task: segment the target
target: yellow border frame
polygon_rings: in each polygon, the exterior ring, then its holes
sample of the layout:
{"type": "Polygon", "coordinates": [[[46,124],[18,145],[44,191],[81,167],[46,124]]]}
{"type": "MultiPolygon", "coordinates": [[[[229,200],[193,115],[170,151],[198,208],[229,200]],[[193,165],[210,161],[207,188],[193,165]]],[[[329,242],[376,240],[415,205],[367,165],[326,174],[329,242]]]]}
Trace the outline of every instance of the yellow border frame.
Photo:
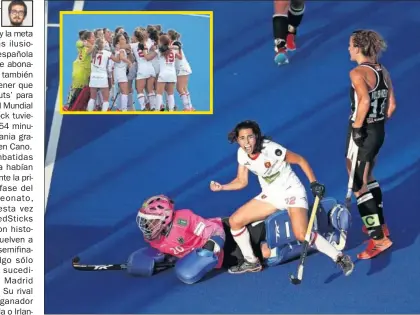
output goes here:
{"type": "Polygon", "coordinates": [[[213,47],[213,32],[214,28],[213,19],[213,11],[60,11],[60,19],[59,24],[60,28],[59,43],[59,91],[60,113],[64,115],[200,115],[204,114],[211,115],[213,114],[213,99],[214,90],[213,77],[214,79],[213,70],[213,56],[214,52],[213,47]],[[129,112],[104,112],[96,111],[92,112],[78,111],[64,111],[63,108],[63,34],[63,19],[64,15],[78,15],[76,14],[89,15],[145,15],[149,14],[156,15],[209,15],[210,25],[209,39],[210,41],[209,45],[210,51],[210,67],[209,71],[210,77],[210,86],[209,93],[210,111],[201,111],[185,112],[181,111],[173,112],[143,112],[139,111],[129,112]]]}

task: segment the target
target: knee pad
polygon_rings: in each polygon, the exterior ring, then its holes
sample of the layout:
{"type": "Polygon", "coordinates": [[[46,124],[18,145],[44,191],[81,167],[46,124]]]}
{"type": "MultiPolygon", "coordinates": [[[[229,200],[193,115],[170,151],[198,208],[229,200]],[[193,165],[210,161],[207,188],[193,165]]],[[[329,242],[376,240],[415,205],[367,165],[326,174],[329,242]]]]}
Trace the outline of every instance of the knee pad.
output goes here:
{"type": "Polygon", "coordinates": [[[277,211],[265,220],[266,236],[266,240],[268,247],[272,249],[283,246],[297,240],[296,239],[292,230],[292,226],[287,211],[277,211]]]}
{"type": "Polygon", "coordinates": [[[343,205],[339,204],[336,204],[329,212],[329,220],[332,226],[336,229],[341,232],[347,232],[350,228],[352,219],[350,211],[343,205]]]}
{"type": "Polygon", "coordinates": [[[367,163],[363,161],[357,161],[356,164],[354,173],[353,184],[353,192],[358,192],[362,188],[363,182],[363,177],[367,163]]]}
{"type": "Polygon", "coordinates": [[[177,262],[175,266],[175,272],[179,280],[187,284],[193,284],[199,281],[209,272],[215,268],[218,262],[218,257],[211,251],[204,249],[197,249],[184,257],[177,262]]]}

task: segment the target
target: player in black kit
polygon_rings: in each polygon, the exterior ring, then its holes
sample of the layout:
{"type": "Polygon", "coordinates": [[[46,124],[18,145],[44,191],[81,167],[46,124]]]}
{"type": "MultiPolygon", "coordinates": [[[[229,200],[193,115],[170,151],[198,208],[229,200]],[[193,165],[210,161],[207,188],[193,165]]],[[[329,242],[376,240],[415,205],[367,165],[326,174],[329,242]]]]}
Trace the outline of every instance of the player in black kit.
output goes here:
{"type": "Polygon", "coordinates": [[[378,63],[379,54],[386,49],[386,43],[377,32],[370,30],[359,30],[352,33],[349,43],[350,59],[358,64],[350,73],[350,77],[352,85],[350,92],[351,104],[351,114],[346,148],[347,168],[351,177],[351,160],[353,156],[358,156],[354,168],[353,192],[357,199],[357,205],[364,224],[363,230],[370,238],[366,250],[357,255],[358,259],[371,259],[393,245],[389,237],[389,231],[384,219],[383,211],[382,194],[379,184],[374,178],[372,173],[377,155],[384,141],[385,135],[385,123],[392,115],[396,107],[396,103],[390,76],[384,66],[378,63]]]}

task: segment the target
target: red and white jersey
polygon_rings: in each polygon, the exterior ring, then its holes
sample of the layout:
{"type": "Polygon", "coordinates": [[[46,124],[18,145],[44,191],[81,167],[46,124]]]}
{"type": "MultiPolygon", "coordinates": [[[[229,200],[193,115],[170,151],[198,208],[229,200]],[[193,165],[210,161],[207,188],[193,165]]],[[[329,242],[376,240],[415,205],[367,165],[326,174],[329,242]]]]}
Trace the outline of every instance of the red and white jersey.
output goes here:
{"type": "MultiPolygon", "coordinates": [[[[212,236],[219,236],[225,239],[225,233],[223,228],[223,224],[220,218],[205,219],[193,213],[191,210],[185,209],[175,211],[172,226],[167,236],[162,235],[160,238],[153,240],[149,240],[145,239],[151,246],[161,252],[178,258],[182,258],[196,249],[202,248],[212,236]]],[[[220,268],[223,260],[223,249],[219,253],[219,261],[216,268],[220,268]]]]}
{"type": "Polygon", "coordinates": [[[239,164],[245,166],[248,170],[257,175],[262,189],[267,187],[272,184],[283,186],[288,186],[293,184],[300,183],[300,181],[292,169],[289,163],[285,161],[287,149],[275,142],[268,140],[264,140],[262,152],[253,158],[250,158],[246,152],[241,148],[238,149],[237,158],[239,164]]]}
{"type": "MultiPolygon", "coordinates": [[[[129,64],[121,60],[119,62],[115,62],[114,65],[114,69],[126,69],[128,65],[129,64]]],[[[120,55],[120,57],[124,57],[127,58],[127,54],[125,50],[123,49],[119,49],[121,50],[116,50],[115,54],[116,56],[120,55]]]]}
{"type": "Polygon", "coordinates": [[[138,43],[133,43],[129,45],[131,46],[131,48],[137,62],[138,66],[139,67],[140,67],[149,63],[150,62],[145,59],[145,55],[147,55],[149,50],[145,44],[144,50],[139,49],[138,47],[138,43]]]}
{"type": "Polygon", "coordinates": [[[175,58],[175,53],[172,49],[168,54],[164,55],[158,51],[159,69],[159,73],[162,74],[172,74],[176,75],[175,62],[176,56],[175,58]]]}
{"type": "Polygon", "coordinates": [[[94,73],[107,73],[108,62],[109,62],[112,53],[106,50],[102,50],[97,52],[94,58],[92,58],[91,63],[91,72],[94,73]]]}

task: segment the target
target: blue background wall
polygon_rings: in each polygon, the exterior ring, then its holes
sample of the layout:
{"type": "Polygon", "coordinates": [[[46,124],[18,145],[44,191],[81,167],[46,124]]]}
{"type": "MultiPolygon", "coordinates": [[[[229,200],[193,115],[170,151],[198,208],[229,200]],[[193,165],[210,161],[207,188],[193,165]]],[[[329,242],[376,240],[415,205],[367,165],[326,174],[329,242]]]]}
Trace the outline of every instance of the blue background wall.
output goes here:
{"type": "MultiPolygon", "coordinates": [[[[214,10],[215,24],[215,114],[211,116],[78,116],[64,117],[46,216],[45,313],[351,313],[419,313],[418,292],[420,251],[418,206],[420,198],[416,188],[420,180],[420,132],[417,121],[419,111],[417,101],[420,42],[411,36],[420,28],[420,2],[309,2],[298,41],[299,49],[289,65],[279,68],[274,65],[271,30],[272,2],[105,2],[86,1],[84,10],[214,10]],[[344,159],[345,140],[349,103],[348,95],[350,62],[347,50],[349,33],[358,28],[372,28],[382,33],[389,43],[389,49],[382,59],[392,75],[399,108],[388,124],[386,139],[375,172],[384,192],[384,207],[394,244],[391,250],[371,261],[358,261],[352,277],[344,277],[327,257],[316,254],[308,259],[304,283],[296,288],[289,283],[288,274],[296,270],[296,262],[266,270],[262,273],[234,276],[224,273],[192,286],[182,285],[171,270],[148,279],[131,278],[123,272],[83,273],[72,270],[70,259],[77,254],[90,263],[124,262],[130,253],[143,245],[135,220],[136,210],[145,197],[163,192],[174,198],[178,208],[190,208],[204,216],[227,215],[259,192],[255,177],[245,191],[213,193],[208,189],[209,180],[230,181],[236,173],[236,147],[228,144],[227,133],[239,120],[252,119],[259,121],[264,131],[286,147],[307,157],[319,179],[327,185],[328,195],[343,200],[347,184],[344,159]]],[[[58,71],[58,28],[48,28],[48,98],[47,137],[57,93],[58,71]]],[[[354,224],[350,234],[348,251],[353,257],[364,248],[359,217],[353,205],[354,224]]],[[[58,10],[72,10],[72,2],[50,2],[50,23],[58,23],[58,10]]]]}
{"type": "MultiPolygon", "coordinates": [[[[210,48],[209,38],[210,30],[210,19],[196,16],[180,15],[121,15],[117,14],[101,15],[84,15],[64,15],[63,20],[63,83],[63,100],[66,101],[72,77],[72,64],[77,56],[77,51],[75,45],[78,38],[78,32],[83,29],[93,30],[97,28],[101,28],[106,27],[113,31],[119,26],[123,26],[125,30],[131,37],[136,27],[140,26],[145,27],[150,24],[161,24],[164,31],[171,29],[177,30],[182,36],[181,40],[184,46],[186,57],[191,66],[193,73],[190,77],[189,85],[189,89],[193,104],[196,110],[206,111],[210,111],[210,98],[209,94],[210,78],[210,62],[209,64],[210,48]]],[[[182,109],[182,103],[178,94],[175,89],[175,98],[178,108],[182,109]]],[[[135,107],[139,110],[139,104],[136,100],[135,107]]],[[[135,101],[137,93],[134,86],[134,93],[135,101]]],[[[123,7],[116,10],[126,10],[123,7]]]]}

